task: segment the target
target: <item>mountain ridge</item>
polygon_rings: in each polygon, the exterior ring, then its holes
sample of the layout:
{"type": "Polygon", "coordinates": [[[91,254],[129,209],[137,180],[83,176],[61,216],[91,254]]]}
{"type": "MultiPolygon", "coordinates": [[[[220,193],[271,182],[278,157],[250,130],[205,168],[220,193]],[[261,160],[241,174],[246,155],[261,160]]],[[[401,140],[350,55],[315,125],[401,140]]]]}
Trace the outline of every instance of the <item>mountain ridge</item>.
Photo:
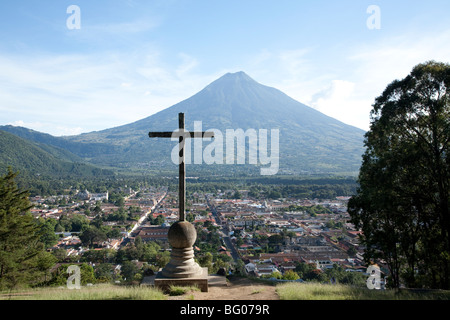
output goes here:
{"type": "MultiPolygon", "coordinates": [[[[356,174],[359,169],[363,152],[363,130],[345,124],[295,100],[279,90],[259,83],[241,71],[234,73],[228,73],[214,81],[192,96],[146,118],[121,126],[74,136],[60,137],[55,141],[66,146],[63,148],[94,164],[130,168],[138,167],[157,171],[161,168],[175,168],[169,155],[175,143],[161,139],[148,139],[148,131],[174,131],[178,126],[178,112],[185,112],[187,130],[192,130],[194,121],[201,121],[203,130],[217,129],[223,132],[227,129],[278,129],[280,133],[280,163],[281,173],[349,173],[356,174]]],[[[211,172],[219,171],[228,172],[242,171],[256,173],[255,166],[204,165],[192,166],[189,170],[207,169],[211,172]]]]}
{"type": "Polygon", "coordinates": [[[112,171],[102,169],[86,163],[76,156],[63,149],[42,143],[35,142],[0,129],[0,174],[6,173],[9,166],[14,171],[18,171],[23,175],[28,176],[33,175],[45,177],[69,177],[92,176],[110,176],[114,174],[112,171]]]}

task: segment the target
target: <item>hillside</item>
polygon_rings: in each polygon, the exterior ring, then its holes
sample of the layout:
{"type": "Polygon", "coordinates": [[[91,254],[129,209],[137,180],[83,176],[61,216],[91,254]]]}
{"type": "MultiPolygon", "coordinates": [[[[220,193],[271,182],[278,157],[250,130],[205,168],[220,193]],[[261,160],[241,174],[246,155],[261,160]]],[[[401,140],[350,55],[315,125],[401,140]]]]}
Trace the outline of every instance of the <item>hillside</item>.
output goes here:
{"type": "Polygon", "coordinates": [[[37,144],[42,148],[63,160],[76,161],[81,161],[96,153],[108,152],[113,146],[99,143],[81,143],[69,141],[63,137],[56,137],[49,134],[36,131],[28,128],[7,125],[5,126],[0,126],[0,130],[8,132],[13,134],[26,140],[28,140],[37,144]]]}
{"type": "Polygon", "coordinates": [[[98,168],[81,162],[80,158],[69,153],[65,150],[48,145],[35,143],[31,141],[21,138],[13,134],[0,130],[0,173],[3,174],[10,165],[14,171],[19,171],[24,175],[35,175],[51,177],[61,177],[105,175],[112,175],[111,171],[98,168]]]}

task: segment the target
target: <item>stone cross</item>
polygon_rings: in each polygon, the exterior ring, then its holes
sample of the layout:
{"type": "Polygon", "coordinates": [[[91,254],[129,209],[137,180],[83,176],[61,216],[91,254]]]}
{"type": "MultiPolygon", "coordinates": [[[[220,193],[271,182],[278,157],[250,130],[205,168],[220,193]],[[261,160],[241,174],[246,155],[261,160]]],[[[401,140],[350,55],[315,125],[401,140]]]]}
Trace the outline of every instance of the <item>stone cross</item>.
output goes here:
{"type": "Polygon", "coordinates": [[[191,132],[185,131],[185,124],[184,113],[179,113],[179,132],[149,132],[149,137],[152,138],[156,137],[165,138],[174,138],[179,137],[179,221],[185,221],[185,209],[186,187],[186,180],[185,159],[184,154],[185,138],[214,138],[214,132],[191,132]]]}
{"type": "Polygon", "coordinates": [[[208,272],[207,268],[201,268],[194,259],[194,255],[193,244],[195,243],[197,234],[195,228],[192,224],[185,220],[185,199],[186,193],[185,158],[184,153],[185,139],[190,138],[214,138],[213,132],[191,132],[185,131],[184,113],[179,113],[179,132],[150,132],[148,137],[179,138],[179,221],[172,224],[168,231],[168,240],[172,248],[170,261],[157,275],[155,279],[155,285],[164,288],[173,284],[177,285],[184,284],[197,285],[203,288],[202,291],[207,290],[208,272]]]}

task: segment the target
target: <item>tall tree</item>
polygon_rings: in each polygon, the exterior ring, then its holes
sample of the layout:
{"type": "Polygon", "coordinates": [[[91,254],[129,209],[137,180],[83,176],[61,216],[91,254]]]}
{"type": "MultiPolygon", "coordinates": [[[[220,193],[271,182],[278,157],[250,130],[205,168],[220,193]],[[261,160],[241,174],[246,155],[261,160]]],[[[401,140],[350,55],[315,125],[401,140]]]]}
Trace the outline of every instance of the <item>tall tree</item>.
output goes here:
{"type": "Polygon", "coordinates": [[[417,65],[405,79],[393,81],[376,100],[371,113],[371,126],[365,137],[366,148],[359,176],[359,188],[356,195],[349,200],[349,212],[353,223],[363,230],[362,242],[366,245],[366,260],[381,258],[387,262],[391,275],[391,284],[397,288],[402,281],[409,286],[424,286],[450,289],[450,215],[449,208],[450,188],[450,65],[431,61],[426,63],[417,65]]]}
{"type": "Polygon", "coordinates": [[[80,239],[83,245],[85,245],[89,247],[93,247],[95,242],[102,242],[106,240],[107,238],[106,233],[94,226],[90,226],[82,232],[79,236],[80,239]]]}
{"type": "Polygon", "coordinates": [[[19,190],[15,182],[16,175],[10,168],[6,176],[0,177],[0,288],[13,288],[19,285],[28,284],[37,281],[55,261],[45,251],[44,245],[40,242],[41,231],[39,226],[29,212],[32,206],[28,198],[28,193],[23,191],[19,190]]]}

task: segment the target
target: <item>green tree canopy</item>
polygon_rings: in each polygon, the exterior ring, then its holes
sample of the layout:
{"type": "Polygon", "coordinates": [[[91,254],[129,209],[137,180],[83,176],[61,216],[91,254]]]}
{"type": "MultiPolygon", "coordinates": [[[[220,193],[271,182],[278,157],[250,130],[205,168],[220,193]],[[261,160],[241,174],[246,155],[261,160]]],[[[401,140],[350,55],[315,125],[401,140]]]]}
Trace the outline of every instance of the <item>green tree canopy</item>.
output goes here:
{"type": "MultiPolygon", "coordinates": [[[[67,281],[70,275],[67,271],[70,264],[65,264],[60,266],[53,272],[53,277],[48,283],[48,285],[53,286],[67,286],[67,281]]],[[[94,270],[92,266],[86,263],[78,264],[77,265],[80,269],[80,284],[85,285],[89,283],[95,284],[96,280],[94,270]]]]}
{"type": "Polygon", "coordinates": [[[362,241],[366,246],[365,258],[367,262],[373,259],[382,259],[387,262],[391,276],[390,283],[397,288],[402,282],[409,286],[421,286],[450,289],[450,214],[449,210],[450,154],[450,65],[432,61],[417,65],[405,79],[393,81],[376,100],[371,113],[372,120],[370,130],[366,134],[365,144],[366,148],[359,176],[359,188],[356,195],[349,201],[349,212],[353,223],[363,231],[362,241]]]}
{"type": "Polygon", "coordinates": [[[40,240],[44,245],[47,248],[51,247],[57,243],[58,241],[58,237],[55,233],[56,226],[57,222],[57,220],[52,218],[46,219],[40,218],[36,221],[40,227],[40,240]]]}
{"type": "Polygon", "coordinates": [[[44,245],[40,242],[41,232],[41,228],[36,222],[29,212],[32,206],[28,198],[28,193],[19,189],[15,182],[16,174],[10,168],[6,176],[0,177],[0,289],[7,288],[13,288],[20,285],[25,285],[37,282],[44,275],[48,268],[54,264],[55,260],[51,255],[46,252],[44,245]]]}
{"type": "Polygon", "coordinates": [[[87,217],[85,215],[81,214],[75,214],[70,217],[71,226],[71,230],[69,231],[75,232],[79,232],[83,231],[89,227],[89,221],[87,217]]]}
{"type": "Polygon", "coordinates": [[[126,281],[129,282],[133,281],[135,279],[134,278],[139,271],[139,269],[136,263],[132,261],[124,261],[121,268],[121,274],[126,281]]]}
{"type": "Polygon", "coordinates": [[[97,228],[94,226],[90,226],[82,232],[79,237],[83,245],[90,247],[93,247],[95,242],[102,242],[106,240],[107,240],[107,235],[102,230],[97,228]]]}

